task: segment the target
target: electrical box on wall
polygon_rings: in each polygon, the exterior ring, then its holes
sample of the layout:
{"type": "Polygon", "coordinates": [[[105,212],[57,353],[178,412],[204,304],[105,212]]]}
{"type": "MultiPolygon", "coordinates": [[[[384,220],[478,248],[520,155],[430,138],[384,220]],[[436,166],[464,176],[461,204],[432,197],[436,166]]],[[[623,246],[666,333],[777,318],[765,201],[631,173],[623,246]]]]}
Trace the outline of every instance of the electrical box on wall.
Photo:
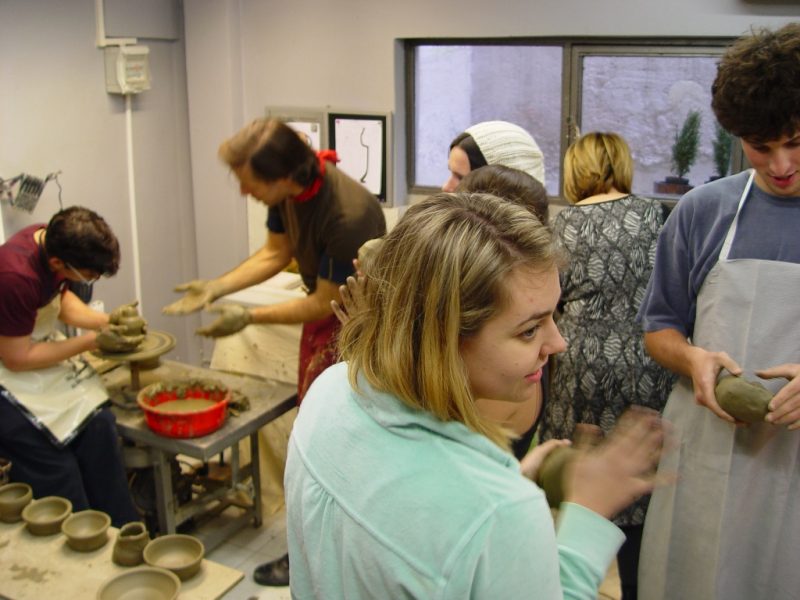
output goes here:
{"type": "Polygon", "coordinates": [[[108,93],[125,94],[136,94],[151,88],[149,61],[149,48],[145,46],[129,45],[105,47],[105,63],[106,89],[108,93]]]}

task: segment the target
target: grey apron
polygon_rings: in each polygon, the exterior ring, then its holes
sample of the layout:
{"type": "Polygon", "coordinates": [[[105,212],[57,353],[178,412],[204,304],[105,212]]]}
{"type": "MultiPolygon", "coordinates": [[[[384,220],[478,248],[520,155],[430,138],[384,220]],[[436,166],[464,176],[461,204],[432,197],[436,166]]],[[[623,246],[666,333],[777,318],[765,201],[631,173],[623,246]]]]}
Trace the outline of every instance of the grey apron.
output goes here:
{"type": "MultiPolygon", "coordinates": [[[[722,420],[695,402],[691,380],[682,376],[670,396],[663,415],[675,426],[678,448],[663,457],[658,469],[678,474],[678,483],[654,491],[645,523],[639,574],[639,598],[678,600],[744,599],[796,600],[800,594],[800,433],[766,423],[737,427],[722,420]]],[[[698,293],[696,325],[693,338],[694,345],[713,351],[726,351],[742,368],[744,377],[755,378],[754,371],[800,360],[800,337],[795,328],[800,319],[800,264],[752,259],[727,259],[742,210],[753,181],[752,173],[740,200],[738,209],[717,261],[698,293]]],[[[787,383],[782,378],[762,381],[774,393],[787,383]]]]}
{"type": "MultiPolygon", "coordinates": [[[[9,401],[16,405],[32,424],[40,430],[56,445],[63,446],[71,441],[87,421],[108,398],[108,394],[95,370],[82,358],[75,357],[50,367],[22,372],[9,371],[0,360],[0,383],[11,393],[7,397],[9,401]]],[[[57,318],[60,311],[60,294],[53,301],[38,311],[34,331],[31,336],[36,342],[63,337],[56,329],[57,318]]]]}

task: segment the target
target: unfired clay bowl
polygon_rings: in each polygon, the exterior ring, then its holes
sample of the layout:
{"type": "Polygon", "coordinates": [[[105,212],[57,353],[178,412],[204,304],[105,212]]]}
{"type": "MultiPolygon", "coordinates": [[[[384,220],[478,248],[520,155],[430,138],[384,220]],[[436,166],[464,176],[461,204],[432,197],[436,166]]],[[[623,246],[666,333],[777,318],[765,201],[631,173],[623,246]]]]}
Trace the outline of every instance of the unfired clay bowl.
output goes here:
{"type": "Polygon", "coordinates": [[[25,522],[30,533],[34,535],[50,535],[60,532],[63,521],[69,516],[72,511],[72,505],[70,501],[62,497],[54,496],[50,496],[33,501],[24,508],[22,512],[22,517],[25,522]]]}
{"type": "Polygon", "coordinates": [[[110,579],[103,584],[97,594],[97,600],[175,600],[180,590],[180,581],[177,576],[168,570],[152,567],[138,567],[126,571],[110,579]]]}
{"type": "Polygon", "coordinates": [[[170,534],[154,539],[145,547],[143,555],[145,561],[148,565],[167,569],[173,572],[183,581],[192,577],[199,571],[204,554],[204,546],[198,539],[192,536],[180,534],[170,534]]]}
{"type": "Polygon", "coordinates": [[[32,491],[30,485],[23,483],[10,483],[0,487],[0,520],[10,523],[21,521],[21,514],[26,505],[30,503],[32,499],[32,491]]]}
{"type": "Polygon", "coordinates": [[[95,550],[105,545],[108,540],[108,528],[111,522],[109,515],[103,512],[94,510],[86,510],[71,514],[61,525],[61,531],[66,535],[68,544],[74,551],[87,552],[95,550]]]}

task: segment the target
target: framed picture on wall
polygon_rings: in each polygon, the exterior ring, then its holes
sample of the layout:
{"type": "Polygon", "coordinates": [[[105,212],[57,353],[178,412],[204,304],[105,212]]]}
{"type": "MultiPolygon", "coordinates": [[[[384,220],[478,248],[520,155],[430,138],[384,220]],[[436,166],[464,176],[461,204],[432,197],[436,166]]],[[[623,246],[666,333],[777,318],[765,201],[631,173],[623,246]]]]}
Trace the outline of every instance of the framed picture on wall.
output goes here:
{"type": "Polygon", "coordinates": [[[329,147],[337,152],[340,160],[337,167],[361,183],[381,201],[390,205],[391,173],[391,143],[391,130],[392,126],[391,113],[381,112],[364,112],[330,111],[327,115],[327,120],[329,147]]]}
{"type": "Polygon", "coordinates": [[[325,114],[324,109],[281,107],[266,107],[266,117],[279,119],[304,136],[314,150],[327,149],[328,143],[325,114]]]}

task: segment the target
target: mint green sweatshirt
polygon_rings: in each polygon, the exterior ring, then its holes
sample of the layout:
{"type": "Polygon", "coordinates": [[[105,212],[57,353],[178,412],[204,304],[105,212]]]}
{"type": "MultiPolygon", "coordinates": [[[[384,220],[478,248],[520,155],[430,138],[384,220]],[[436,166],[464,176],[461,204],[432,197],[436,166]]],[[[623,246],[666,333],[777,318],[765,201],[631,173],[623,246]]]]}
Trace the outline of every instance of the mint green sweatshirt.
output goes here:
{"type": "Polygon", "coordinates": [[[364,382],[361,396],[348,384],[346,363],[340,363],[327,369],[314,383],[303,402],[290,439],[285,477],[292,598],[301,599],[376,599],[415,598],[428,600],[596,598],[598,587],[625,536],[611,522],[581,506],[567,503],[561,506],[557,532],[542,491],[519,473],[519,462],[487,439],[457,422],[441,422],[429,413],[412,409],[393,396],[374,391],[364,382]]]}

